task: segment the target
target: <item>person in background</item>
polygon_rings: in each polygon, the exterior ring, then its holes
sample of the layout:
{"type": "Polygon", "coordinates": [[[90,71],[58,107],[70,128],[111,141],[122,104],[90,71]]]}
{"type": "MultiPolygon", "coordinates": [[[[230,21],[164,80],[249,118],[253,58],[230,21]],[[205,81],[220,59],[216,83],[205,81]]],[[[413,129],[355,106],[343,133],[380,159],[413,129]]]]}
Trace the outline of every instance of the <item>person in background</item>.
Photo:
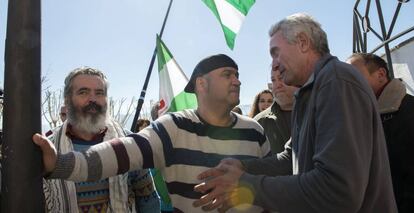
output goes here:
{"type": "Polygon", "coordinates": [[[158,114],[160,103],[158,100],[157,102],[155,102],[151,108],[151,117],[152,121],[155,121],[159,116],[159,112],[158,114]]]}
{"type": "Polygon", "coordinates": [[[388,153],[390,162],[391,173],[394,193],[399,213],[406,213],[414,211],[414,156],[412,152],[414,149],[414,97],[406,93],[406,88],[403,82],[399,79],[390,79],[387,63],[380,57],[374,54],[368,53],[355,53],[346,61],[355,66],[367,80],[377,98],[379,111],[381,117],[386,140],[388,153]]]}
{"type": "Polygon", "coordinates": [[[272,69],[270,73],[271,73],[271,83],[272,81],[271,90],[274,98],[274,102],[270,107],[256,115],[254,118],[257,121],[261,124],[265,131],[265,133],[269,140],[271,147],[273,153],[278,153],[284,151],[284,146],[291,136],[291,112],[293,107],[294,101],[294,94],[299,88],[294,86],[289,86],[284,83],[281,75],[279,70],[272,69]]]}
{"type": "MultiPolygon", "coordinates": [[[[148,170],[139,170],[121,174],[120,175],[94,182],[77,182],[58,180],[44,180],[45,208],[47,212],[132,212],[159,212],[160,206],[158,197],[153,187],[153,182],[148,170]]],[[[99,70],[87,67],[84,67],[76,69],[69,73],[65,80],[64,93],[64,98],[67,120],[59,127],[54,130],[50,138],[59,153],[66,153],[73,150],[80,151],[87,150],[91,145],[99,144],[104,140],[125,136],[125,131],[114,121],[109,117],[107,111],[108,101],[107,97],[108,83],[104,74],[99,70]]]]}
{"type": "Polygon", "coordinates": [[[137,124],[137,128],[135,132],[139,132],[140,131],[146,127],[150,125],[150,121],[147,119],[140,119],[142,118],[138,119],[137,124]]]}
{"type": "MultiPolygon", "coordinates": [[[[61,120],[61,121],[63,124],[67,117],[67,109],[65,105],[62,105],[60,108],[59,116],[61,120]]],[[[55,128],[47,131],[44,135],[48,137],[53,134],[54,131],[60,128],[59,126],[55,128]]]]}
{"type": "Polygon", "coordinates": [[[286,143],[285,150],[281,153],[261,159],[244,160],[226,159],[214,168],[201,173],[198,178],[204,181],[194,188],[197,192],[208,193],[195,202],[194,206],[202,206],[206,211],[218,208],[223,211],[240,203],[252,203],[273,211],[296,213],[331,213],[368,213],[379,212],[396,213],[397,209],[393,193],[386,143],[380,117],[377,110],[377,101],[371,89],[361,74],[352,66],[340,61],[330,54],[327,37],[320,24],[307,14],[300,13],[288,16],[274,25],[270,30],[269,52],[272,58],[272,70],[279,70],[285,84],[300,87],[295,94],[295,102],[292,114],[292,139],[286,143]],[[251,199],[245,199],[249,194],[251,199]]]}
{"type": "Polygon", "coordinates": [[[258,114],[259,113],[271,106],[273,102],[273,95],[271,91],[267,89],[258,93],[255,97],[248,116],[252,118],[258,114]]]}

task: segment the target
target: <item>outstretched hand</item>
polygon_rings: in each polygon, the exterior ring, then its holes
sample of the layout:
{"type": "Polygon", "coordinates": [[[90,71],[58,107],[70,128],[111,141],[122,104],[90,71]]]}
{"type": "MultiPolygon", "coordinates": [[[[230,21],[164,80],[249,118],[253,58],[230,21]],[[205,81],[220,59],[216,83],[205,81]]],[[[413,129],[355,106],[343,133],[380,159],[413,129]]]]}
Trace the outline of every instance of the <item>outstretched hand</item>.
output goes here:
{"type": "Polygon", "coordinates": [[[243,174],[242,166],[241,162],[235,159],[224,159],[215,167],[205,171],[199,174],[197,178],[205,181],[197,185],[194,188],[195,191],[203,193],[210,192],[194,202],[193,204],[196,208],[202,206],[202,210],[209,211],[219,208],[219,212],[224,212],[228,209],[235,205],[234,201],[235,191],[237,191],[239,177],[243,174]]]}
{"type": "Polygon", "coordinates": [[[44,169],[44,174],[46,174],[50,173],[54,170],[56,166],[57,156],[57,152],[53,143],[44,136],[36,133],[32,138],[34,143],[40,147],[42,152],[43,163],[44,169]]]}

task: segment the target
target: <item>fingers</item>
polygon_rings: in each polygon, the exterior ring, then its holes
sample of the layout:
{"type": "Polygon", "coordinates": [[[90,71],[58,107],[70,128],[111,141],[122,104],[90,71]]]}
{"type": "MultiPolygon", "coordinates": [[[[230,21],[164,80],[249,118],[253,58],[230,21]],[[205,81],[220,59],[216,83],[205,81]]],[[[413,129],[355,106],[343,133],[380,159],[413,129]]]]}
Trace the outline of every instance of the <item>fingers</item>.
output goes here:
{"type": "Polygon", "coordinates": [[[46,138],[42,135],[37,133],[35,134],[34,134],[32,138],[34,143],[39,146],[41,147],[45,145],[47,142],[47,138],[46,138]]]}
{"type": "Polygon", "coordinates": [[[207,206],[215,205],[213,206],[217,206],[216,209],[220,204],[221,206],[222,201],[221,200],[217,200],[216,197],[223,197],[223,195],[218,195],[216,196],[214,192],[212,192],[203,196],[199,199],[193,202],[193,206],[196,207],[204,206],[201,208],[206,211],[210,211],[210,208],[207,206]]]}
{"type": "Polygon", "coordinates": [[[210,180],[199,184],[194,187],[194,191],[202,193],[205,193],[210,190],[214,188],[215,187],[216,187],[218,180],[217,182],[217,178],[213,179],[210,179],[210,180]]]}
{"type": "Polygon", "coordinates": [[[219,195],[221,196],[217,196],[217,198],[216,198],[209,204],[202,207],[202,210],[205,211],[211,211],[216,209],[223,205],[225,202],[225,196],[223,195],[219,195]]]}
{"type": "Polygon", "coordinates": [[[39,146],[42,151],[43,164],[44,166],[45,173],[49,173],[53,171],[55,169],[57,157],[57,153],[53,143],[44,136],[39,134],[35,134],[32,138],[34,143],[39,146]]]}
{"type": "Polygon", "coordinates": [[[218,212],[220,213],[224,213],[225,212],[234,206],[233,204],[232,206],[231,197],[230,199],[227,195],[225,198],[225,200],[222,205],[222,206],[218,208],[218,212]]]}
{"type": "MultiPolygon", "coordinates": [[[[199,174],[197,177],[199,180],[203,180],[216,177],[224,174],[225,172],[222,167],[215,167],[216,168],[212,168],[205,171],[199,174]]],[[[220,164],[218,165],[220,166],[220,164]]]]}

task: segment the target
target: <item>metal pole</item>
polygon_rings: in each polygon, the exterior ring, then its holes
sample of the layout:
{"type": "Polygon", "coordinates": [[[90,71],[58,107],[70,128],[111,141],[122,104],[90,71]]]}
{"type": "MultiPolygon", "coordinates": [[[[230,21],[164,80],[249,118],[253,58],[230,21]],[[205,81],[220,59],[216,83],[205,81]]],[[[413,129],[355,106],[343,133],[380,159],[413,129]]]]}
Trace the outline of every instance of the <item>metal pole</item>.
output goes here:
{"type": "MultiPolygon", "coordinates": [[[[380,2],[379,0],[376,0],[377,9],[380,23],[382,33],[383,37],[383,41],[386,41],[387,39],[387,35],[384,20],[381,7],[380,2]]],[[[391,54],[390,52],[389,45],[390,44],[386,43],[385,42],[384,47],[386,55],[389,72],[389,76],[392,80],[394,78],[394,74],[393,70],[391,54]]]]}
{"type": "MultiPolygon", "coordinates": [[[[138,102],[135,114],[132,125],[130,130],[133,132],[135,132],[137,124],[137,121],[139,117],[142,106],[143,105],[146,93],[146,88],[147,90],[149,80],[151,75],[157,52],[156,48],[155,46],[153,53],[149,67],[147,73],[143,87],[141,92],[140,97],[138,100],[138,102]]],[[[173,0],[170,0],[170,1],[163,23],[159,36],[161,39],[164,29],[170,10],[173,0]]]]}
{"type": "Polygon", "coordinates": [[[1,212],[44,212],[42,177],[42,162],[40,150],[36,147],[32,141],[32,135],[41,131],[41,103],[40,99],[41,95],[41,0],[9,0],[8,5],[7,34],[6,35],[5,58],[4,119],[4,142],[2,146],[2,189],[1,212]]]}

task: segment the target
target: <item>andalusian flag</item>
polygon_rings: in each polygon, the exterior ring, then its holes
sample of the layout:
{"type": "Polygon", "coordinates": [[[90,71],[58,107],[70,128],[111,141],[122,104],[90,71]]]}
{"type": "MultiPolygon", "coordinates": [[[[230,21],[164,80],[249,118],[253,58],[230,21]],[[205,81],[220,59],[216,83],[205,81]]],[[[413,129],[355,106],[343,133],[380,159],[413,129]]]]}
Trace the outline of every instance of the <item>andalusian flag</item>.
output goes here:
{"type": "Polygon", "coordinates": [[[235,38],[240,29],[245,17],[252,6],[255,2],[255,0],[202,0],[212,11],[215,15],[219,21],[221,25],[224,32],[226,41],[228,46],[232,49],[234,48],[235,38]]]}
{"type": "MultiPolygon", "coordinates": [[[[188,84],[188,79],[174,59],[172,55],[161,39],[157,35],[157,54],[159,74],[160,98],[160,105],[159,114],[161,115],[167,112],[173,112],[197,107],[197,101],[195,95],[191,93],[184,93],[184,87],[188,84]]],[[[167,187],[161,174],[158,169],[151,169],[151,171],[157,191],[161,199],[161,208],[162,212],[173,212],[173,206],[169,197],[167,187]]]]}
{"type": "Polygon", "coordinates": [[[180,67],[177,63],[168,49],[159,37],[157,35],[157,54],[159,74],[160,98],[160,108],[159,113],[160,115],[166,112],[171,112],[180,111],[184,109],[192,109],[197,107],[197,101],[195,95],[192,93],[188,93],[184,92],[184,88],[188,81],[188,79],[180,67]]]}

